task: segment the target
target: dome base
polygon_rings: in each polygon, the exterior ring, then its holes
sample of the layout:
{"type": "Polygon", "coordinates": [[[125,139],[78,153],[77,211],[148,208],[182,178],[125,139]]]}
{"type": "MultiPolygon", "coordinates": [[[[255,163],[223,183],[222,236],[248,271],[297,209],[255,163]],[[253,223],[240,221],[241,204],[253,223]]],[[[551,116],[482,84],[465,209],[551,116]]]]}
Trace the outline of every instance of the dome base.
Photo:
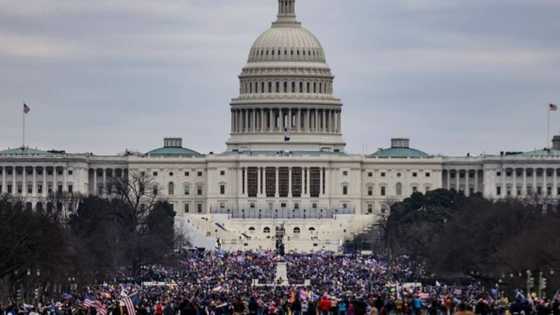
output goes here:
{"type": "Polygon", "coordinates": [[[229,151],[237,150],[242,151],[328,151],[333,152],[338,151],[343,152],[346,145],[341,134],[292,134],[288,136],[289,140],[286,139],[286,135],[282,133],[270,133],[268,134],[257,134],[251,135],[247,134],[241,135],[232,135],[226,144],[229,151]]]}

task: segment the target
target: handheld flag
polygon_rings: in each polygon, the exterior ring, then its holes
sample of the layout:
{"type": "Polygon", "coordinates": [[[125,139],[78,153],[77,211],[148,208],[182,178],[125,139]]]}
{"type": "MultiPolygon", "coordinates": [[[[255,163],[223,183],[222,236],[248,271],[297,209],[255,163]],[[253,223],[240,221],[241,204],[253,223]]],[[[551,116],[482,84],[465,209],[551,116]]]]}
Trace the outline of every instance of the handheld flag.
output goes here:
{"type": "Polygon", "coordinates": [[[549,104],[549,110],[552,111],[558,111],[558,106],[554,104],[549,104]]]}
{"type": "Polygon", "coordinates": [[[28,114],[29,113],[31,109],[30,108],[27,104],[24,103],[23,106],[23,110],[24,114],[28,114]]]}

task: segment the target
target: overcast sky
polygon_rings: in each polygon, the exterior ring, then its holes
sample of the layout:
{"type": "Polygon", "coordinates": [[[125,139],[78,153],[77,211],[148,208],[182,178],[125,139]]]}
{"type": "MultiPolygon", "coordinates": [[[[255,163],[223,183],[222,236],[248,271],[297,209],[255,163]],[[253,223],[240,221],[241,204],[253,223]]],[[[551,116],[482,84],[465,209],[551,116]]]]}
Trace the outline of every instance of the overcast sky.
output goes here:
{"type": "MultiPolygon", "coordinates": [[[[223,152],[229,129],[229,100],[238,94],[238,76],[247,59],[249,49],[258,35],[269,27],[277,12],[277,0],[0,0],[0,148],[21,146],[21,103],[27,101],[32,110],[27,119],[27,143],[32,147],[113,155],[128,149],[146,151],[160,146],[164,136],[183,137],[185,145],[201,152],[223,152]]],[[[458,155],[541,148],[545,145],[547,105],[552,102],[560,103],[560,0],[297,0],[298,19],[320,39],[335,77],[335,94],[343,100],[343,130],[348,152],[362,153],[366,145],[368,153],[387,145],[391,137],[410,137],[414,147],[436,154],[458,155]]],[[[559,112],[552,115],[552,133],[560,131],[559,112]]]]}

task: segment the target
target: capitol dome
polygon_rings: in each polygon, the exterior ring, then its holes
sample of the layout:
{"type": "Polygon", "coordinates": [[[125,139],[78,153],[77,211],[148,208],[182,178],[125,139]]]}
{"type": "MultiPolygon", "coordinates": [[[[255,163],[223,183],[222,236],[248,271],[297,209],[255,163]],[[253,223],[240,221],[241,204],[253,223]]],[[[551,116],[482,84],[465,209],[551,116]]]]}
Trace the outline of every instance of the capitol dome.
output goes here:
{"type": "Polygon", "coordinates": [[[326,61],[324,50],[319,40],[296,19],[295,0],[278,0],[278,15],[272,26],[257,38],[250,49],[247,63],[239,76],[240,85],[239,96],[231,100],[231,136],[227,144],[229,150],[248,151],[306,151],[341,152],[344,148],[345,144],[342,138],[342,103],[334,94],[334,77],[326,61]]]}

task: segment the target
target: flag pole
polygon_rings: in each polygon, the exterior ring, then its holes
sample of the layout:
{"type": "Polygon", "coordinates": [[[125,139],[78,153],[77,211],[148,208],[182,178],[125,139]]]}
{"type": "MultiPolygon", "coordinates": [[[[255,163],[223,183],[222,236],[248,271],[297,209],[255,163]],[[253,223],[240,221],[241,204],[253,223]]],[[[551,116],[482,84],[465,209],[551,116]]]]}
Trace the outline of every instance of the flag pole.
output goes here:
{"type": "Polygon", "coordinates": [[[545,148],[548,148],[550,132],[550,116],[551,110],[549,107],[547,110],[547,130],[545,144],[545,148]]]}
{"type": "MultiPolygon", "coordinates": [[[[25,110],[22,110],[22,148],[24,151],[25,147],[25,110]]],[[[23,104],[26,104],[24,100],[23,104]]]]}

